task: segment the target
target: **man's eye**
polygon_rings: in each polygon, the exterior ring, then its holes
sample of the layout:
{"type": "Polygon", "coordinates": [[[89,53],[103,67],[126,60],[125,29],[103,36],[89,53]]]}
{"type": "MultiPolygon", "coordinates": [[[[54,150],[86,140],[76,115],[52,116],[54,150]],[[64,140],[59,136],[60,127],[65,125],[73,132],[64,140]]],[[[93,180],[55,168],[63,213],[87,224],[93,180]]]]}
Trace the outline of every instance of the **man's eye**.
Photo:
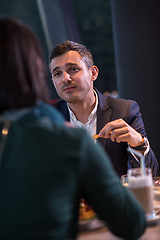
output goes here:
{"type": "Polygon", "coordinates": [[[79,71],[78,70],[78,68],[76,67],[72,67],[71,66],[70,71],[75,72],[79,71]]]}
{"type": "Polygon", "coordinates": [[[54,77],[59,77],[61,74],[61,72],[54,72],[53,76],[54,74],[54,77]]]}

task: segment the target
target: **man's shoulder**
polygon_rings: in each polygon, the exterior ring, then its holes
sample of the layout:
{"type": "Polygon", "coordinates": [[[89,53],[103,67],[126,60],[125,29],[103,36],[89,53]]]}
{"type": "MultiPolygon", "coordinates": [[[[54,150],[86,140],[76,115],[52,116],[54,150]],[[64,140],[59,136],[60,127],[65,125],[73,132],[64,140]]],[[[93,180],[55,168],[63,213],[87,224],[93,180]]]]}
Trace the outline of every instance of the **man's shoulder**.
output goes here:
{"type": "Polygon", "coordinates": [[[116,108],[127,107],[128,105],[137,104],[136,101],[128,99],[120,98],[111,96],[111,95],[104,96],[103,94],[96,90],[99,98],[100,105],[102,105],[102,106],[107,104],[107,107],[111,108],[116,107],[116,108]]]}
{"type": "Polygon", "coordinates": [[[110,109],[110,110],[112,113],[112,117],[120,118],[127,118],[125,117],[131,114],[136,115],[138,114],[140,110],[139,106],[135,100],[133,100],[121,98],[114,97],[110,95],[105,96],[99,92],[97,90],[97,93],[99,97],[99,109],[106,110],[110,109]]]}
{"type": "Polygon", "coordinates": [[[121,105],[127,105],[131,104],[135,102],[134,100],[127,99],[112,97],[113,96],[108,96],[107,99],[108,104],[111,105],[118,105],[116,104],[121,105]]]}
{"type": "Polygon", "coordinates": [[[108,106],[112,113],[112,117],[115,118],[122,118],[127,122],[131,121],[129,119],[139,115],[140,113],[140,108],[137,102],[133,100],[126,99],[120,98],[116,98],[108,96],[107,102],[108,100],[108,106]]]}
{"type": "Polygon", "coordinates": [[[50,104],[59,110],[62,108],[66,108],[67,107],[67,103],[63,100],[61,99],[58,99],[54,100],[50,100],[50,104]]]}
{"type": "Polygon", "coordinates": [[[119,98],[115,98],[111,96],[108,96],[107,101],[109,108],[113,109],[112,110],[123,112],[129,111],[129,109],[134,109],[132,110],[136,109],[134,110],[139,111],[139,106],[136,101],[128,99],[119,98]]]}

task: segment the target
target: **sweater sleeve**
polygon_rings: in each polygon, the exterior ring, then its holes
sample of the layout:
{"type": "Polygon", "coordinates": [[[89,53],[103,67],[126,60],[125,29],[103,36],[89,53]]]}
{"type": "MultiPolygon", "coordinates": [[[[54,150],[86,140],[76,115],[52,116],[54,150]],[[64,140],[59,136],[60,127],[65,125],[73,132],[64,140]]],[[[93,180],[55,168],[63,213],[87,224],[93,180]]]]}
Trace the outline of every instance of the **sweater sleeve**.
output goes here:
{"type": "Polygon", "coordinates": [[[94,143],[90,138],[86,136],[85,141],[83,139],[83,151],[84,155],[83,160],[83,167],[81,172],[82,176],[81,180],[83,192],[84,196],[86,200],[93,208],[101,220],[105,221],[111,231],[116,235],[123,238],[128,239],[136,239],[140,237],[143,233],[145,229],[146,223],[145,218],[145,214],[143,210],[140,205],[132,194],[127,189],[123,187],[120,181],[118,176],[116,174],[108,157],[100,145],[94,143]]]}

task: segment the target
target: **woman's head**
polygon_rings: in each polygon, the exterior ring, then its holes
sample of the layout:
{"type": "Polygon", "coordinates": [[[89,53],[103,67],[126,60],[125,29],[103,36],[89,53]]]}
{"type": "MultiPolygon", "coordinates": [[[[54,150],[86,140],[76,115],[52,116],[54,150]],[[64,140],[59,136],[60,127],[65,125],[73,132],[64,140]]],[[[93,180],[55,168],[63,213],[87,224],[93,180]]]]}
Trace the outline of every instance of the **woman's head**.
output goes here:
{"type": "Polygon", "coordinates": [[[37,99],[40,99],[44,101],[48,101],[48,90],[45,81],[45,69],[40,46],[34,34],[28,27],[21,23],[13,19],[7,18],[0,18],[0,112],[11,109],[19,109],[28,106],[32,106],[36,104],[37,99]]]}

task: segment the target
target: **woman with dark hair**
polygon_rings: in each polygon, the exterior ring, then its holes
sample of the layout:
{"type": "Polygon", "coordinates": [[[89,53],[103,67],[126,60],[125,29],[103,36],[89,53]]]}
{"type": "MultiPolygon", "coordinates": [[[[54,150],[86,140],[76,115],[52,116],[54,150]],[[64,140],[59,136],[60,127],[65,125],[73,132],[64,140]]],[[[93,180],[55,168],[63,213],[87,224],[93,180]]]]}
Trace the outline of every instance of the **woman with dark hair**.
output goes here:
{"type": "Polygon", "coordinates": [[[42,61],[42,56],[41,49],[37,40],[31,30],[29,29],[21,23],[14,22],[10,19],[1,19],[0,24],[1,31],[0,34],[0,65],[1,63],[0,72],[1,79],[0,84],[0,111],[8,110],[14,108],[19,109],[26,106],[32,106],[36,105],[37,100],[40,99],[44,101],[48,101],[48,92],[47,88],[45,84],[45,73],[44,64],[42,61]]]}
{"type": "Polygon", "coordinates": [[[91,139],[84,130],[69,128],[64,125],[64,120],[60,114],[52,107],[47,104],[49,98],[47,88],[45,82],[45,71],[41,53],[40,47],[32,31],[21,23],[15,20],[1,17],[0,22],[0,240],[27,239],[32,240],[51,239],[56,240],[75,239],[77,234],[79,201],[81,197],[84,197],[97,213],[100,218],[104,220],[113,233],[126,239],[136,239],[142,235],[146,227],[146,223],[144,211],[134,197],[121,184],[118,177],[114,171],[109,159],[102,148],[91,139]]]}

